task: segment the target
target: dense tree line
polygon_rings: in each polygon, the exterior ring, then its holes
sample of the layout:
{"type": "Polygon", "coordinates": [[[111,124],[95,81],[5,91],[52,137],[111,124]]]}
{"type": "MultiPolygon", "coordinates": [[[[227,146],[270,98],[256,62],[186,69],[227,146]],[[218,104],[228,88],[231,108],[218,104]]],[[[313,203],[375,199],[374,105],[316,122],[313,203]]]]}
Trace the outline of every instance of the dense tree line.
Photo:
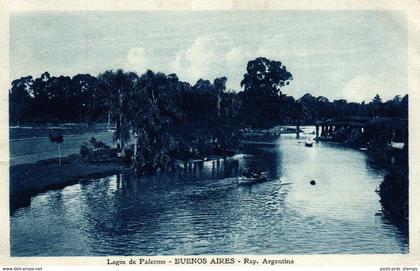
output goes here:
{"type": "Polygon", "coordinates": [[[13,81],[9,93],[9,108],[10,116],[9,120],[12,125],[24,123],[73,122],[83,122],[90,121],[100,116],[103,112],[103,105],[100,94],[96,88],[97,78],[88,74],[80,74],[71,78],[66,76],[52,77],[47,71],[39,77],[35,79],[31,76],[24,77],[13,81]]]}
{"type": "MultiPolygon", "coordinates": [[[[158,80],[164,81],[165,87],[170,96],[175,95],[180,102],[176,111],[184,116],[186,121],[193,122],[213,122],[222,119],[241,126],[268,127],[279,124],[294,124],[299,121],[305,124],[310,124],[317,120],[341,117],[355,116],[364,117],[389,117],[408,118],[408,96],[401,97],[397,96],[384,103],[377,94],[370,102],[354,103],[343,99],[330,101],[325,97],[315,97],[308,93],[298,99],[286,95],[280,91],[281,87],[288,85],[293,78],[291,74],[282,63],[264,58],[258,58],[249,62],[247,66],[247,71],[241,83],[245,91],[237,92],[226,90],[227,77],[217,78],[212,82],[208,80],[200,79],[193,85],[179,80],[175,74],[166,75],[161,73],[157,73],[158,80]]],[[[107,71],[95,77],[88,74],[79,74],[71,78],[66,76],[53,77],[47,72],[35,79],[31,76],[23,77],[12,82],[9,94],[10,125],[18,125],[23,123],[106,122],[111,121],[118,125],[122,125],[121,113],[124,108],[125,97],[136,88],[137,83],[153,76],[151,70],[139,77],[136,73],[119,71],[107,71]]]]}
{"type": "Polygon", "coordinates": [[[135,140],[133,155],[136,168],[145,168],[168,167],[173,159],[199,156],[207,153],[222,152],[235,147],[238,141],[238,128],[266,128],[281,124],[292,125],[311,124],[318,120],[338,117],[355,116],[374,118],[383,117],[408,118],[408,96],[398,97],[383,103],[378,94],[370,103],[356,103],[343,100],[330,101],[324,97],[315,97],[308,93],[298,99],[283,93],[281,89],[293,80],[293,76],[281,62],[261,57],[248,62],[242,83],[243,91],[237,92],[226,89],[227,77],[219,77],[212,81],[200,79],[193,85],[179,80],[176,74],[155,73],[149,70],[141,75],[121,70],[108,70],[96,76],[81,74],[71,77],[61,76],[55,77],[46,72],[38,78],[27,76],[13,81],[9,93],[10,124],[81,122],[85,123],[106,122],[115,124],[115,139],[120,149],[124,149],[126,143],[130,138],[135,140]]]}
{"type": "Polygon", "coordinates": [[[365,117],[374,118],[385,117],[408,118],[408,94],[403,97],[399,96],[395,96],[393,99],[383,102],[379,95],[376,95],[369,104],[364,102],[360,103],[350,102],[342,99],[331,102],[326,98],[321,96],[319,97],[315,97],[310,94],[306,94],[297,101],[304,107],[306,114],[305,114],[307,121],[312,122],[316,120],[344,117],[365,117]]]}

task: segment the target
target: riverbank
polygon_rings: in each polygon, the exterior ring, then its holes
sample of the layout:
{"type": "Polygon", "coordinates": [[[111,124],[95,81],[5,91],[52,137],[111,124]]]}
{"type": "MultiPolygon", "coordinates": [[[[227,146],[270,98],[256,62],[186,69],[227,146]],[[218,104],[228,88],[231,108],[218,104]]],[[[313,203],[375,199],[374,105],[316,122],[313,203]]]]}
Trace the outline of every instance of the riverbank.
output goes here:
{"type": "Polygon", "coordinates": [[[9,171],[10,173],[9,184],[11,197],[21,194],[35,194],[49,189],[61,187],[80,180],[92,177],[105,176],[113,174],[125,172],[130,170],[121,161],[117,161],[105,163],[90,163],[84,160],[78,155],[74,154],[63,158],[61,167],[58,166],[57,158],[42,160],[35,163],[31,163],[11,166],[9,171]]]}

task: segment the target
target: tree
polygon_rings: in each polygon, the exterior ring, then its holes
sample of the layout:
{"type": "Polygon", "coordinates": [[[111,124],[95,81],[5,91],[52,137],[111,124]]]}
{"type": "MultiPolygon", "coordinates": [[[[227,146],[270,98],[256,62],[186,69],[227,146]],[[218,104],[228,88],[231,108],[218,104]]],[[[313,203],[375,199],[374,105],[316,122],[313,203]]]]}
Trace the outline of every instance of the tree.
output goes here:
{"type": "Polygon", "coordinates": [[[19,125],[22,120],[26,120],[25,115],[31,111],[31,104],[32,100],[31,93],[33,96],[33,80],[32,76],[27,76],[13,81],[11,88],[9,92],[9,103],[10,121],[19,125]]]}
{"type": "Polygon", "coordinates": [[[49,114],[48,109],[50,105],[49,102],[49,97],[47,91],[47,84],[50,79],[50,73],[46,72],[42,74],[40,78],[36,78],[34,81],[33,86],[33,93],[34,97],[33,102],[33,111],[36,115],[34,116],[34,120],[40,122],[44,122],[48,120],[49,116],[49,114]]]}
{"type": "Polygon", "coordinates": [[[380,94],[376,94],[372,101],[372,103],[377,104],[381,104],[382,102],[382,100],[380,96],[378,95],[380,94]]]}
{"type": "Polygon", "coordinates": [[[121,152],[124,148],[125,144],[129,139],[129,127],[128,122],[123,113],[124,108],[124,104],[131,92],[133,92],[138,79],[137,73],[126,73],[120,69],[116,71],[109,70],[103,73],[98,76],[98,89],[101,93],[103,100],[108,112],[108,120],[111,121],[111,114],[114,119],[116,124],[116,129],[114,135],[114,140],[115,138],[121,152]]]}
{"type": "Polygon", "coordinates": [[[170,153],[173,149],[175,144],[172,133],[172,128],[177,122],[181,120],[183,115],[180,109],[180,90],[184,87],[178,86],[179,82],[176,75],[167,76],[162,73],[155,73],[149,70],[141,76],[135,86],[134,91],[129,93],[123,107],[123,113],[129,121],[130,129],[135,138],[134,149],[134,168],[139,172],[153,170],[160,167],[167,168],[171,162],[170,153]]]}
{"type": "Polygon", "coordinates": [[[408,102],[408,94],[404,96],[401,101],[400,105],[401,109],[400,108],[401,113],[401,117],[404,118],[408,119],[408,111],[409,107],[408,102]]]}
{"type": "Polygon", "coordinates": [[[215,79],[213,84],[217,94],[217,116],[220,117],[221,102],[221,98],[222,94],[226,89],[226,85],[227,79],[226,77],[221,77],[215,79]]]}
{"type": "Polygon", "coordinates": [[[280,121],[280,112],[281,101],[284,96],[281,91],[281,88],[289,84],[293,77],[292,75],[282,63],[278,61],[273,61],[263,57],[260,57],[248,62],[247,68],[247,72],[241,82],[241,86],[244,87],[244,91],[242,95],[243,103],[242,111],[246,122],[252,126],[270,126],[280,121]]]}
{"type": "Polygon", "coordinates": [[[270,96],[277,96],[281,93],[280,88],[284,86],[289,84],[292,79],[293,81],[293,76],[280,61],[272,61],[264,57],[260,57],[248,62],[247,67],[247,72],[244,76],[244,78],[241,82],[241,86],[243,86],[245,92],[263,92],[258,94],[264,94],[270,96]]]}
{"type": "Polygon", "coordinates": [[[77,74],[72,78],[70,83],[69,92],[67,96],[67,107],[69,108],[68,112],[71,113],[68,117],[72,121],[76,122],[77,121],[81,122],[85,121],[90,122],[97,119],[100,115],[104,113],[104,106],[100,103],[98,94],[96,90],[96,86],[97,82],[96,77],[92,76],[89,74],[77,74]]]}
{"type": "Polygon", "coordinates": [[[199,79],[193,87],[194,91],[197,93],[206,93],[213,92],[214,88],[214,87],[209,80],[199,79]]]}
{"type": "Polygon", "coordinates": [[[67,76],[61,76],[57,77],[50,77],[45,85],[45,91],[48,98],[46,111],[48,115],[48,120],[53,120],[57,122],[72,121],[72,119],[68,116],[74,115],[78,116],[71,109],[71,105],[73,101],[70,97],[70,86],[71,78],[67,76]]]}
{"type": "Polygon", "coordinates": [[[292,104],[291,112],[296,122],[296,137],[299,138],[300,136],[300,128],[301,120],[307,120],[311,118],[310,112],[300,100],[295,100],[292,104]]]}
{"type": "Polygon", "coordinates": [[[370,113],[372,117],[376,118],[381,117],[383,112],[382,111],[383,103],[382,105],[382,100],[379,95],[380,94],[376,94],[372,101],[369,103],[370,113]]]}
{"type": "Polygon", "coordinates": [[[59,167],[61,167],[61,150],[60,145],[64,140],[64,138],[60,131],[54,134],[50,133],[49,134],[49,140],[53,143],[57,143],[58,147],[58,151],[59,167]]]}

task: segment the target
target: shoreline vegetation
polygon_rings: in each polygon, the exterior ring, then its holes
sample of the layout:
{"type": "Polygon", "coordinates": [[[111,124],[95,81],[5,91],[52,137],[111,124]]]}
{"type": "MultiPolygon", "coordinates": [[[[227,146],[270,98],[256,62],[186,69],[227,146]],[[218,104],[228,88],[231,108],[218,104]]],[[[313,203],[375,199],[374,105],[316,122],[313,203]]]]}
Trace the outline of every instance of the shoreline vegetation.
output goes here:
{"type": "MultiPolygon", "coordinates": [[[[298,99],[284,94],[281,90],[293,81],[293,76],[281,62],[260,57],[248,62],[241,85],[244,91],[226,90],[227,77],[219,77],[212,81],[200,79],[193,85],[179,80],[176,74],[165,74],[149,70],[140,76],[133,72],[108,70],[95,77],[89,74],[79,74],[71,78],[66,76],[55,77],[46,72],[37,79],[29,76],[14,80],[9,91],[10,126],[28,125],[44,123],[105,123],[107,128],[115,126],[114,137],[116,149],[94,139],[81,146],[80,154],[62,158],[62,166],[54,159],[10,167],[10,195],[27,191],[37,191],[96,174],[113,173],[127,170],[141,175],[172,169],[181,161],[228,156],[240,152],[244,141],[270,141],[281,133],[297,133],[302,125],[315,125],[317,140],[334,141],[348,146],[366,149],[378,162],[382,159],[389,172],[378,191],[384,209],[398,217],[408,219],[408,159],[404,158],[408,152],[408,95],[395,97],[384,103],[378,94],[368,103],[349,102],[343,99],[330,101],[324,96],[315,97],[308,93],[298,99]],[[272,127],[293,126],[297,129],[268,132],[272,127]]],[[[60,143],[67,139],[58,129],[50,137],[60,150],[60,143]]]]}

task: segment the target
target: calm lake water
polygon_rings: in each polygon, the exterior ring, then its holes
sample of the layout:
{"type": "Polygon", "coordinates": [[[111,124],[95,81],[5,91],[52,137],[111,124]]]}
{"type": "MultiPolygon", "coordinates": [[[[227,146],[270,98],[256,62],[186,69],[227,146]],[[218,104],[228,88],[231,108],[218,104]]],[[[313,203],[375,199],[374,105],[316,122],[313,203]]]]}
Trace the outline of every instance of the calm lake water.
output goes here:
{"type": "Polygon", "coordinates": [[[294,135],[282,135],[275,146],[260,148],[247,148],[246,154],[223,160],[195,164],[191,169],[182,169],[150,177],[110,176],[105,178],[83,181],[60,190],[54,190],[32,197],[30,206],[14,210],[11,215],[11,256],[154,255],[237,254],[313,254],[336,253],[408,253],[408,233],[396,226],[382,214],[378,196],[375,192],[385,173],[370,164],[364,152],[327,143],[315,143],[312,149],[304,146],[305,138],[314,135],[303,135],[297,140],[294,135]],[[269,172],[273,180],[255,185],[237,185],[231,177],[240,175],[244,167],[256,165],[269,172]],[[317,181],[315,186],[308,184],[312,179],[317,181]]]}

